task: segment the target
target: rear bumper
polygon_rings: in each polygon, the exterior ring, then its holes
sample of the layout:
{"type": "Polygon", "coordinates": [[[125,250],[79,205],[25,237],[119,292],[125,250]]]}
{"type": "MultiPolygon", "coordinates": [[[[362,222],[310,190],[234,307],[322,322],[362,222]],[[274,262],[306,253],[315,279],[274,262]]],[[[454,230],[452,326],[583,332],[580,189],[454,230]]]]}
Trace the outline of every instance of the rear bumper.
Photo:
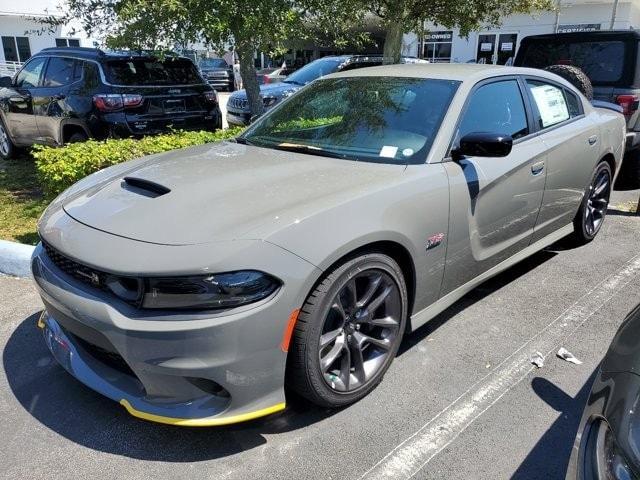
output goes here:
{"type": "Polygon", "coordinates": [[[120,112],[103,115],[100,121],[91,127],[93,131],[103,132],[101,134],[93,134],[97,138],[109,136],[122,137],[163,133],[172,129],[181,130],[215,130],[222,127],[222,114],[220,109],[218,106],[206,113],[186,113],[173,115],[153,116],[142,115],[136,116],[128,116],[120,112]]]}
{"type": "MultiPolygon", "coordinates": [[[[93,290],[61,270],[50,260],[42,247],[37,246],[32,261],[33,276],[46,310],[39,324],[43,331],[46,344],[57,361],[72,375],[87,386],[121,404],[134,416],[152,421],[183,426],[216,426],[248,420],[282,410],[285,404],[284,381],[286,354],[281,347],[283,335],[289,317],[300,301],[295,282],[284,286],[273,296],[251,308],[209,313],[143,312],[116,300],[100,290],[93,290]]],[[[309,273],[313,269],[299,264],[309,273]]]]}
{"type": "Polygon", "coordinates": [[[234,87],[234,81],[233,76],[229,78],[208,78],[206,82],[215,89],[223,88],[232,90],[234,87]]]}

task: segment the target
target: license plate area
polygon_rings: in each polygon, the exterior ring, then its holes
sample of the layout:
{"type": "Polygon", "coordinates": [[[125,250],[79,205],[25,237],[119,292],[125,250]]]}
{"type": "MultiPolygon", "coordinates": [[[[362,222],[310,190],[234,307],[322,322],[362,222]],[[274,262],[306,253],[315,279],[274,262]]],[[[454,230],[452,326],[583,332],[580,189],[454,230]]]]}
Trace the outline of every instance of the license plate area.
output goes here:
{"type": "Polygon", "coordinates": [[[185,100],[183,99],[168,99],[164,100],[163,107],[165,113],[178,113],[186,111],[185,100]]]}

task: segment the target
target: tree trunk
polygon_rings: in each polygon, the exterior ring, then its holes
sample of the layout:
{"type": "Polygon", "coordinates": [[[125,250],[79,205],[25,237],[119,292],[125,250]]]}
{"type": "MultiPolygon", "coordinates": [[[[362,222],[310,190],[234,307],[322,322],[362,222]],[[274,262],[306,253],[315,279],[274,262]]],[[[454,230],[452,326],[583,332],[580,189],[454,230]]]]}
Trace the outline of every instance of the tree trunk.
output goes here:
{"type": "Polygon", "coordinates": [[[395,64],[400,63],[401,59],[403,34],[404,34],[404,25],[401,19],[395,20],[396,19],[387,21],[385,41],[383,49],[383,64],[395,64]]]}
{"type": "Polygon", "coordinates": [[[264,105],[260,93],[260,87],[257,79],[257,75],[253,58],[254,54],[254,50],[250,43],[246,45],[239,45],[237,48],[240,64],[240,71],[244,88],[246,92],[251,113],[252,116],[261,115],[264,111],[264,105]]]}

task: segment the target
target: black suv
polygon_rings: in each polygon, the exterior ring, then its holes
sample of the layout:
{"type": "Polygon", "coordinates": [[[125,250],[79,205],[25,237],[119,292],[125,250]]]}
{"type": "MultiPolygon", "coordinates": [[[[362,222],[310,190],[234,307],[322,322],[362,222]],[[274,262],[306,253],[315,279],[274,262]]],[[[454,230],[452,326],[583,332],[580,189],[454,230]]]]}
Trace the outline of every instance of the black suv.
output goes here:
{"type": "Polygon", "coordinates": [[[570,65],[580,68],[592,82],[594,99],[619,104],[627,120],[627,151],[640,147],[640,112],[638,108],[640,97],[640,71],[639,54],[640,32],[631,30],[622,31],[602,31],[550,34],[525,37],[522,41],[514,62],[516,66],[543,68],[553,65],[570,65]]]}
{"type": "Polygon", "coordinates": [[[64,47],[45,49],[29,59],[13,79],[6,77],[0,78],[0,157],[9,158],[17,146],[27,146],[37,143],[56,145],[93,138],[100,139],[111,137],[138,136],[157,133],[173,128],[214,130],[222,127],[222,117],[215,90],[206,83],[191,60],[181,57],[167,57],[161,61],[147,54],[127,52],[107,52],[97,49],[64,47]]]}
{"type": "Polygon", "coordinates": [[[221,89],[225,89],[231,92],[234,90],[234,78],[233,67],[227,63],[223,58],[205,58],[198,61],[198,66],[203,76],[211,86],[217,90],[221,89]]]}

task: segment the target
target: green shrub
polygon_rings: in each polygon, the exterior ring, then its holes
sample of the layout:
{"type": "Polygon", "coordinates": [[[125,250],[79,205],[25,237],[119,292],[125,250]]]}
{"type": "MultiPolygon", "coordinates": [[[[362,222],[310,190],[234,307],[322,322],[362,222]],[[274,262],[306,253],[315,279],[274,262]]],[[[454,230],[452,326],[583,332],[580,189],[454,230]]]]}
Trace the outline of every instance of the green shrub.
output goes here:
{"type": "Polygon", "coordinates": [[[69,144],[62,147],[55,147],[35,146],[32,153],[35,159],[39,179],[43,189],[48,196],[55,196],[84,177],[101,169],[147,155],[218,141],[237,136],[242,132],[242,128],[232,128],[213,132],[203,131],[178,131],[161,135],[144,137],[140,139],[109,139],[105,141],[90,140],[85,142],[69,144]]]}

